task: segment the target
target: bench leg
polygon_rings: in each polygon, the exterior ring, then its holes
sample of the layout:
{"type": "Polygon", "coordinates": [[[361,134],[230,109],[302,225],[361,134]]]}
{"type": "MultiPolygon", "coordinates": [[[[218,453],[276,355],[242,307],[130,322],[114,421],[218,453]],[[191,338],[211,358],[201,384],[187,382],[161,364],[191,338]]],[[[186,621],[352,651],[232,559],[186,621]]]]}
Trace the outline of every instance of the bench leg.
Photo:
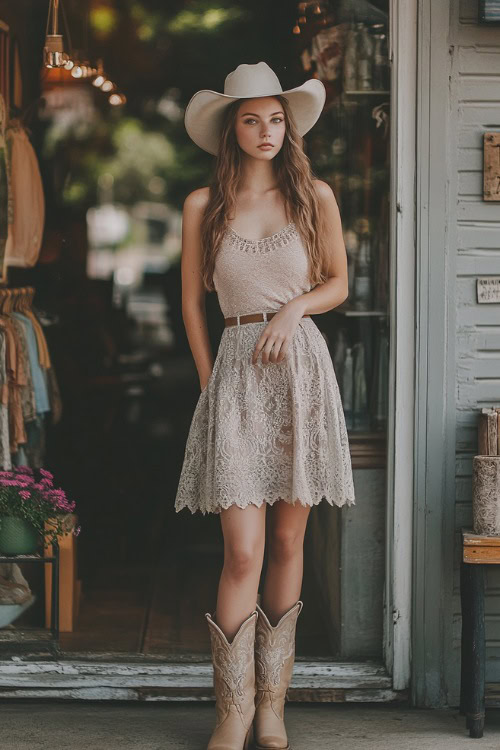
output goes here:
{"type": "Polygon", "coordinates": [[[467,568],[470,566],[462,560],[460,567],[460,588],[462,620],[461,633],[461,670],[460,693],[460,704],[459,711],[460,715],[465,716],[466,728],[469,729],[467,715],[469,709],[470,697],[470,679],[471,669],[470,650],[471,638],[470,597],[470,581],[467,575],[467,568]]]}
{"type": "Polygon", "coordinates": [[[462,645],[462,652],[465,657],[462,664],[461,709],[466,711],[466,725],[471,738],[479,738],[483,736],[485,712],[485,636],[484,613],[484,570],[482,564],[472,563],[463,563],[461,570],[462,613],[464,630],[462,645]]]}

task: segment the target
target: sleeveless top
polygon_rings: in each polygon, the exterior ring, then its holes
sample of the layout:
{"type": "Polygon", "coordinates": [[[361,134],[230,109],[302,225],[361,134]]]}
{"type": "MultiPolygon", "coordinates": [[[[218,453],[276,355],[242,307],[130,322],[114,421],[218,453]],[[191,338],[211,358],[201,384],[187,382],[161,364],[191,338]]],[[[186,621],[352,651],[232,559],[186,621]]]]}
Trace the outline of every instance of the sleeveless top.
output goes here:
{"type": "Polygon", "coordinates": [[[259,312],[271,312],[276,311],[293,298],[309,291],[312,287],[308,278],[308,257],[306,247],[293,221],[272,235],[258,240],[243,238],[228,226],[224,234],[215,260],[214,277],[214,284],[222,312],[225,318],[259,312]]]}

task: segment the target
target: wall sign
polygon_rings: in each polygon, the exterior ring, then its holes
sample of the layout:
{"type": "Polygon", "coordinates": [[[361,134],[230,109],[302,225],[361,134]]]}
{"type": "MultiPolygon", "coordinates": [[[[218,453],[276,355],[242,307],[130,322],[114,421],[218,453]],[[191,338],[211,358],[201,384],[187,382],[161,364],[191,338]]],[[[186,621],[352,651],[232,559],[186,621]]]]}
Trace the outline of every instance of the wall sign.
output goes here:
{"type": "Polygon", "coordinates": [[[478,19],[480,23],[500,23],[500,2],[497,0],[479,0],[479,8],[478,19]]]}
{"type": "Polygon", "coordinates": [[[485,132],[483,142],[483,199],[490,201],[500,201],[500,132],[485,132]]]}
{"type": "Polygon", "coordinates": [[[477,278],[477,299],[478,303],[500,303],[500,277],[485,277],[481,278],[477,278]]]}

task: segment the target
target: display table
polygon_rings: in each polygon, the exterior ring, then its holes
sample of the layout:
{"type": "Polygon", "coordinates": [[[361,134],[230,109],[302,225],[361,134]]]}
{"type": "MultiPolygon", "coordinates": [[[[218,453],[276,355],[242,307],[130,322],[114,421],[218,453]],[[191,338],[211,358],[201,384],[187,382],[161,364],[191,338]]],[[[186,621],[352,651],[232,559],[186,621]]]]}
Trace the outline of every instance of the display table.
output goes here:
{"type": "MultiPolygon", "coordinates": [[[[51,579],[52,587],[55,593],[51,603],[51,624],[50,629],[53,643],[57,645],[59,640],[59,603],[58,599],[59,583],[59,545],[56,543],[52,548],[50,555],[34,553],[32,554],[8,555],[0,554],[0,563],[15,563],[19,565],[26,563],[32,564],[36,563],[47,564],[51,564],[51,579]]],[[[33,642],[38,644],[39,638],[35,637],[35,631],[30,630],[23,633],[22,644],[33,642]]]]}
{"type": "Polygon", "coordinates": [[[460,573],[460,585],[462,617],[461,662],[460,713],[466,717],[466,725],[471,738],[479,738],[483,736],[485,714],[485,628],[484,605],[484,565],[493,565],[500,564],[500,537],[494,537],[474,534],[471,529],[462,528],[462,551],[460,573]]]}

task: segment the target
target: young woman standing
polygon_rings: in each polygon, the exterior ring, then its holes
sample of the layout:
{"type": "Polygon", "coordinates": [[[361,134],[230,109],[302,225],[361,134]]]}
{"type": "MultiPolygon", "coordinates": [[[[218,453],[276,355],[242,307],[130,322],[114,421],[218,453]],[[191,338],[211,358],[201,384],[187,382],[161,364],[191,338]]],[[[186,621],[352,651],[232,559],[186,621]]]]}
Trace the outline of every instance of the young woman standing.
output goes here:
{"type": "Polygon", "coordinates": [[[184,114],[187,132],[198,146],[217,156],[212,184],[189,193],[184,203],[182,238],[182,305],[184,322],[200,380],[201,392],[193,415],[174,508],[220,514],[224,545],[224,559],[215,613],[205,613],[210,631],[216,702],[216,724],[206,750],[247,750],[253,741],[256,750],[290,750],[284,723],[284,703],[294,664],[296,620],[302,608],[303,542],[310,508],[323,500],[338,506],[355,504],[348,438],[337,381],[327,344],[310,315],[326,312],[343,302],[348,294],[347,261],[338,206],[330,186],[314,177],[301,138],[319,118],[325,101],[325,86],[315,78],[284,92],[276,75],[264,61],[254,65],[241,64],[225,78],[224,94],[204,89],[193,95],[184,114]],[[211,354],[204,307],[205,290],[215,290],[226,322],[215,363],[211,354]],[[268,564],[262,592],[258,594],[268,522],[268,564]]]}

